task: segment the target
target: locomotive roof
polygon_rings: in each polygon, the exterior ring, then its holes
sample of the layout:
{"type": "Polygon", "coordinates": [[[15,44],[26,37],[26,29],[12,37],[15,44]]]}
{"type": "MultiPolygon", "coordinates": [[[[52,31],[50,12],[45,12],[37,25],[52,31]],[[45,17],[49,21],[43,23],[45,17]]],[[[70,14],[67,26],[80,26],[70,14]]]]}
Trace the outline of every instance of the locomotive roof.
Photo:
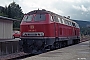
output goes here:
{"type": "Polygon", "coordinates": [[[48,11],[44,9],[41,10],[34,10],[26,14],[37,14],[35,13],[40,14],[38,13],[45,14],[51,14],[54,15],[52,14],[56,15],[61,16],[50,11],[48,11]]]}
{"type": "Polygon", "coordinates": [[[44,13],[48,14],[49,13],[45,10],[34,10],[26,14],[31,14],[42,13],[43,14],[44,13]]]}
{"type": "Polygon", "coordinates": [[[64,16],[59,15],[50,11],[48,11],[44,9],[41,10],[37,9],[39,10],[34,10],[26,14],[28,14],[29,15],[38,13],[36,14],[48,14],[55,15],[61,17],[61,18],[72,22],[76,24],[78,24],[76,22],[71,19],[68,18],[64,16]]]}

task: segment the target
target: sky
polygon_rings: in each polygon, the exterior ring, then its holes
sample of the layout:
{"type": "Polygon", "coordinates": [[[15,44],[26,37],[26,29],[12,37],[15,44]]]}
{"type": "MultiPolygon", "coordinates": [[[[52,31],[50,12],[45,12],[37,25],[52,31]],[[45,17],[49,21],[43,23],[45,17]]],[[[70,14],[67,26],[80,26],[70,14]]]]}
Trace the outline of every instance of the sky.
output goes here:
{"type": "Polygon", "coordinates": [[[67,16],[65,17],[70,16],[71,19],[78,20],[90,21],[90,0],[0,0],[0,6],[7,6],[14,1],[15,1],[17,5],[18,3],[21,8],[23,12],[23,13],[27,13],[33,10],[37,10],[39,8],[40,9],[44,9],[50,11],[51,11],[62,16],[67,16]]]}

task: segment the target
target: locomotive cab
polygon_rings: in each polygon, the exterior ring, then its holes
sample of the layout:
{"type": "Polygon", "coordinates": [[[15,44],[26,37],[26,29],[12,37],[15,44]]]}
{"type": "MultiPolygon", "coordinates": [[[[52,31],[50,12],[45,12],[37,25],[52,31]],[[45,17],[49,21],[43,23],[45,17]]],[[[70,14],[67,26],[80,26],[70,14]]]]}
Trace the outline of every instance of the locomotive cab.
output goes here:
{"type": "MultiPolygon", "coordinates": [[[[49,24],[50,20],[49,22],[50,16],[51,15],[47,13],[47,12],[39,10],[36,11],[34,11],[27,13],[29,14],[25,14],[23,19],[20,25],[21,37],[20,36],[21,40],[22,42],[23,40],[23,44],[22,44],[24,48],[24,52],[28,53],[26,52],[31,53],[36,53],[36,51],[43,50],[45,47],[45,43],[48,41],[45,41],[49,38],[46,38],[50,36],[50,32],[49,29],[50,31],[49,24]],[[26,46],[27,45],[29,46],[26,46]]],[[[49,44],[48,42],[47,44],[49,44]]]]}

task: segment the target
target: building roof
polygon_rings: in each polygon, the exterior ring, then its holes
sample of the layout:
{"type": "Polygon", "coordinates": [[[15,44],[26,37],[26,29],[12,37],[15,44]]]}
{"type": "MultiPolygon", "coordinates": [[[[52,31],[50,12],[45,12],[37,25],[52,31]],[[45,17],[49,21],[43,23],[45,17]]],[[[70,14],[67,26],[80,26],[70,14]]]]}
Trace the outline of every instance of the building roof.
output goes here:
{"type": "Polygon", "coordinates": [[[6,17],[0,16],[0,20],[1,19],[12,21],[19,21],[16,19],[14,19],[6,17]]]}

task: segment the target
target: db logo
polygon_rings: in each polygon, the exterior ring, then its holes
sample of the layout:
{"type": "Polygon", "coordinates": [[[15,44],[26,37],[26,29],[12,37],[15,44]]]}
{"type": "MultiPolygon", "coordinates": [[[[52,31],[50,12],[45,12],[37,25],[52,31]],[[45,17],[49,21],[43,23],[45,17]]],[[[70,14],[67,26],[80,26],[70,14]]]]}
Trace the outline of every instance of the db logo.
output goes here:
{"type": "Polygon", "coordinates": [[[31,24],[30,29],[34,29],[34,25],[32,25],[31,24]]]}

